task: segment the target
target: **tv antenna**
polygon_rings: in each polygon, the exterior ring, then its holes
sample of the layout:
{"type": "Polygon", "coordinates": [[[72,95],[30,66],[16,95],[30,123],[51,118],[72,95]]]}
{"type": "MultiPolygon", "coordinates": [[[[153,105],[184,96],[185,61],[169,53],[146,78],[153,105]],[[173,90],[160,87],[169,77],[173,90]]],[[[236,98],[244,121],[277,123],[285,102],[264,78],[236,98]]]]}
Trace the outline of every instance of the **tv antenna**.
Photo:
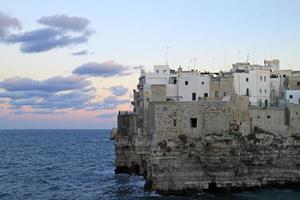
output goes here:
{"type": "Polygon", "coordinates": [[[195,64],[197,60],[198,59],[194,57],[193,60],[193,64],[194,70],[195,72],[195,64]]]}
{"type": "Polygon", "coordinates": [[[170,47],[168,46],[166,46],[166,68],[168,65],[168,51],[170,47]]]}
{"type": "Polygon", "coordinates": [[[250,53],[247,53],[247,63],[249,63],[249,61],[250,53]]]}

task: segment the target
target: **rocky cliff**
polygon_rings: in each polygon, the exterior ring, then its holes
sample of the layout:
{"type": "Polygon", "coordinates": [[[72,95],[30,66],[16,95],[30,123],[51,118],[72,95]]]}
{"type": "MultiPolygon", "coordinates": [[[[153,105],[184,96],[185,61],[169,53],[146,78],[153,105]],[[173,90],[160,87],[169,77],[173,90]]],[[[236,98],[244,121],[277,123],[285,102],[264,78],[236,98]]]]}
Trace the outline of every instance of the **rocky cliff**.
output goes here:
{"type": "Polygon", "coordinates": [[[243,136],[238,132],[231,132],[220,134],[208,134],[193,140],[181,134],[175,142],[169,143],[165,141],[159,144],[159,148],[155,148],[155,152],[152,152],[148,167],[147,182],[147,187],[162,193],[183,193],[189,191],[218,190],[241,190],[249,188],[266,186],[271,185],[298,184],[300,181],[300,144],[293,138],[282,137],[256,129],[255,132],[247,136],[243,136]]]}
{"type": "Polygon", "coordinates": [[[299,134],[277,134],[261,128],[261,124],[257,127],[250,116],[254,117],[257,111],[251,116],[247,98],[238,97],[229,102],[214,101],[192,102],[150,102],[147,117],[147,126],[143,132],[139,131],[136,124],[136,114],[120,113],[118,119],[118,128],[115,145],[116,157],[116,172],[136,173],[144,176],[146,180],[145,188],[166,194],[174,193],[179,194],[192,191],[219,190],[242,190],[255,187],[292,185],[299,186],[300,178],[300,141],[299,134]]]}

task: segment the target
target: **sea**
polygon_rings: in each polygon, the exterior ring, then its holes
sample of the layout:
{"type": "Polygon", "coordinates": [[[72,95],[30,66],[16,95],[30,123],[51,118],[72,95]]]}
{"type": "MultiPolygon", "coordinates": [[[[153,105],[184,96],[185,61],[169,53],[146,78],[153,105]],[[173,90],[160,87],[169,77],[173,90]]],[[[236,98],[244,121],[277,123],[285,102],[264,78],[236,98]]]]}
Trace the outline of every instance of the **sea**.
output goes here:
{"type": "Polygon", "coordinates": [[[110,141],[110,130],[0,130],[0,200],[19,200],[28,199],[47,200],[62,199],[71,200],[75,199],[90,200],[102,199],[115,200],[119,199],[132,200],[138,199],[153,200],[199,199],[206,200],[220,199],[231,200],[237,199],[248,200],[252,199],[293,200],[300,200],[300,192],[287,189],[272,189],[238,193],[224,194],[200,193],[193,196],[161,196],[153,192],[144,192],[144,179],[139,176],[131,176],[124,174],[114,174],[114,141],[110,141]]]}

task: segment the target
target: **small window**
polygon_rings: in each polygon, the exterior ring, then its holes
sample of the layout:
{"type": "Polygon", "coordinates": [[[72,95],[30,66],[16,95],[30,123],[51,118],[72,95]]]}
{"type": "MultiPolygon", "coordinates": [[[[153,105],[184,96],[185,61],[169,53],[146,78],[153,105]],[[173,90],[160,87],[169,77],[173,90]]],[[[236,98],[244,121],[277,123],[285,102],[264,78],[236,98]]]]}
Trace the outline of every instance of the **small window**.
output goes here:
{"type": "Polygon", "coordinates": [[[270,115],[267,115],[267,118],[270,119],[270,115]]]}
{"type": "Polygon", "coordinates": [[[259,102],[259,107],[262,107],[262,100],[260,98],[258,102],[259,102]]]}
{"type": "Polygon", "coordinates": [[[293,95],[289,95],[289,98],[292,99],[293,99],[293,95]]]}
{"type": "Polygon", "coordinates": [[[224,92],[224,96],[228,95],[226,94],[228,93],[224,92]]]}
{"type": "Polygon", "coordinates": [[[262,89],[260,89],[260,95],[262,93],[262,89]]]}
{"type": "Polygon", "coordinates": [[[159,70],[156,70],[157,75],[159,72],[159,70]]]}
{"type": "Polygon", "coordinates": [[[177,126],[177,120],[175,119],[173,119],[173,126],[177,126]]]}
{"type": "Polygon", "coordinates": [[[249,96],[249,88],[247,88],[246,91],[246,96],[249,96]]]}
{"type": "Polygon", "coordinates": [[[190,118],[190,126],[194,128],[197,127],[197,118],[190,118]]]}
{"type": "Polygon", "coordinates": [[[185,81],[185,85],[188,85],[188,81],[185,81]]]}
{"type": "Polygon", "coordinates": [[[204,85],[204,82],[202,80],[202,85],[204,85]]]}
{"type": "Polygon", "coordinates": [[[258,119],[260,119],[260,116],[257,116],[258,119]]]}
{"type": "Polygon", "coordinates": [[[285,78],[286,76],[284,73],[283,77],[285,78]]]}
{"type": "Polygon", "coordinates": [[[215,91],[215,97],[218,98],[219,96],[219,91],[215,91]]]}
{"type": "Polygon", "coordinates": [[[196,93],[192,93],[192,100],[195,101],[196,99],[196,93]]]}
{"type": "Polygon", "coordinates": [[[300,82],[297,82],[297,86],[300,86],[300,82]]]}
{"type": "Polygon", "coordinates": [[[265,89],[265,95],[267,93],[267,89],[265,89]]]}
{"type": "Polygon", "coordinates": [[[262,76],[260,76],[260,81],[262,81],[262,76]]]}
{"type": "Polygon", "coordinates": [[[204,97],[208,97],[208,93],[204,93],[204,97]]]}
{"type": "Polygon", "coordinates": [[[264,82],[266,82],[266,76],[264,76],[264,82]]]}
{"type": "Polygon", "coordinates": [[[246,82],[250,81],[248,80],[250,79],[246,78],[246,82]]]}
{"type": "Polygon", "coordinates": [[[166,73],[167,71],[168,70],[163,70],[163,73],[166,73]]]}

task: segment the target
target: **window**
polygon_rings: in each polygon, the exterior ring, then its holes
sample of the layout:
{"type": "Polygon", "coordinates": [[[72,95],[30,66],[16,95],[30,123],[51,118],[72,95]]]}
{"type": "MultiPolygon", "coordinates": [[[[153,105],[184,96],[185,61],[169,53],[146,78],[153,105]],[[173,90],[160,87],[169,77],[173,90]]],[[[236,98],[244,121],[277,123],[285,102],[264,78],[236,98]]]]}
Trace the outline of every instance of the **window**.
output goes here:
{"type": "Polygon", "coordinates": [[[297,86],[300,86],[300,82],[297,82],[297,86]]]}
{"type": "Polygon", "coordinates": [[[289,95],[289,98],[292,99],[293,99],[293,95],[289,95]]]}
{"type": "Polygon", "coordinates": [[[218,98],[219,96],[219,91],[215,91],[215,97],[218,98]]]}
{"type": "Polygon", "coordinates": [[[258,119],[260,119],[260,116],[257,116],[258,119]]]}
{"type": "Polygon", "coordinates": [[[263,100],[259,99],[259,107],[262,107],[262,101],[263,100]]]}
{"type": "Polygon", "coordinates": [[[176,77],[172,77],[169,79],[169,83],[172,84],[177,84],[177,78],[176,77]]]}
{"type": "Polygon", "coordinates": [[[264,76],[264,82],[266,82],[266,76],[264,76]]]}
{"type": "Polygon", "coordinates": [[[249,88],[247,88],[246,91],[246,96],[249,96],[249,88]]]}
{"type": "Polygon", "coordinates": [[[283,77],[285,78],[286,76],[284,73],[283,77]]]}
{"type": "Polygon", "coordinates": [[[159,70],[156,70],[157,75],[159,72],[159,70]]]}
{"type": "Polygon", "coordinates": [[[185,85],[188,85],[188,81],[185,81],[185,85]]]}
{"type": "Polygon", "coordinates": [[[267,118],[270,119],[270,115],[268,115],[267,118]]]}
{"type": "Polygon", "coordinates": [[[173,119],[173,126],[177,126],[177,120],[175,119],[173,119]]]}
{"type": "Polygon", "coordinates": [[[260,81],[262,81],[262,76],[260,76],[260,81]]]}
{"type": "Polygon", "coordinates": [[[166,73],[167,71],[168,70],[163,70],[163,73],[166,73]]]}
{"type": "Polygon", "coordinates": [[[204,85],[204,82],[202,80],[202,85],[204,85]]]}
{"type": "Polygon", "coordinates": [[[190,118],[190,126],[194,128],[197,127],[197,118],[190,118]]]}
{"type": "Polygon", "coordinates": [[[265,95],[267,93],[267,89],[265,89],[265,95]]]}
{"type": "Polygon", "coordinates": [[[204,97],[208,97],[208,93],[204,93],[204,97]]]}
{"type": "Polygon", "coordinates": [[[260,89],[260,95],[262,93],[262,89],[260,89]]]}
{"type": "Polygon", "coordinates": [[[196,93],[192,93],[192,100],[195,101],[196,99],[196,93]]]}
{"type": "Polygon", "coordinates": [[[226,94],[228,93],[224,92],[224,96],[228,95],[226,94]]]}
{"type": "Polygon", "coordinates": [[[250,81],[248,80],[250,79],[246,78],[246,82],[250,81]]]}

